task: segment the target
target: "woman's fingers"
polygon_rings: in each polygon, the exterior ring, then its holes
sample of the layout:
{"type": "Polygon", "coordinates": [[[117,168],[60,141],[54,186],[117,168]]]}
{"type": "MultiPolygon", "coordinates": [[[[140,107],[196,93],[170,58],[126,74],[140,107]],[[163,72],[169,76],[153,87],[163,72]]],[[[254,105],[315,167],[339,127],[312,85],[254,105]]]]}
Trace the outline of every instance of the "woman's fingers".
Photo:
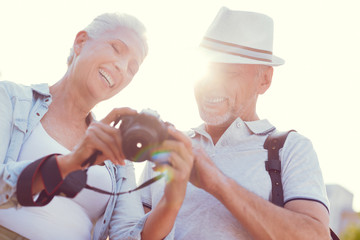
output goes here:
{"type": "Polygon", "coordinates": [[[121,134],[119,129],[109,125],[114,122],[116,123],[120,120],[122,116],[133,115],[137,113],[137,111],[130,108],[114,108],[105,118],[98,122],[93,122],[89,127],[87,133],[89,135],[91,143],[93,149],[101,152],[102,154],[97,158],[97,162],[101,162],[108,159],[112,161],[116,164],[124,164],[125,157],[122,150],[122,139],[121,134]]]}
{"type": "Polygon", "coordinates": [[[119,164],[124,165],[125,157],[122,150],[122,139],[121,134],[119,129],[109,125],[114,122],[118,122],[121,118],[121,116],[132,115],[136,114],[137,112],[130,108],[114,108],[102,121],[93,121],[90,125],[86,131],[85,135],[82,140],[73,150],[70,155],[69,159],[72,161],[67,164],[71,165],[75,165],[82,166],[85,161],[95,153],[100,153],[96,158],[95,164],[99,164],[106,160],[111,160],[115,164],[119,164]]]}
{"type": "Polygon", "coordinates": [[[119,130],[98,122],[99,123],[94,123],[90,126],[89,127],[89,135],[91,135],[93,144],[95,149],[102,152],[103,155],[107,157],[111,160],[116,161],[123,160],[124,158],[121,148],[121,138],[119,130]]]}
{"type": "Polygon", "coordinates": [[[133,115],[137,113],[137,111],[133,109],[129,108],[114,108],[105,118],[101,120],[101,122],[106,124],[109,125],[113,122],[118,122],[121,117],[122,116],[129,115],[133,115]]]}

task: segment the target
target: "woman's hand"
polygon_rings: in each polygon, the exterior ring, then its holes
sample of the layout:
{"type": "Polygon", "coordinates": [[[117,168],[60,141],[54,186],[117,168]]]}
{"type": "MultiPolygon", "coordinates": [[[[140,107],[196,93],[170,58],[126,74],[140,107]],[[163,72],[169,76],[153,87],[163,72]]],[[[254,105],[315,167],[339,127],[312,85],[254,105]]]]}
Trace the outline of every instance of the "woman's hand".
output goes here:
{"type": "Polygon", "coordinates": [[[93,121],[89,126],[81,140],[68,155],[60,156],[57,159],[61,171],[64,177],[70,172],[84,168],[82,165],[91,155],[97,151],[101,152],[97,156],[94,164],[101,164],[106,160],[110,160],[115,164],[125,165],[125,158],[122,149],[122,137],[119,129],[110,125],[114,122],[117,122],[121,116],[128,115],[133,115],[137,113],[135,110],[128,108],[115,108],[103,119],[100,121],[93,121]]]}

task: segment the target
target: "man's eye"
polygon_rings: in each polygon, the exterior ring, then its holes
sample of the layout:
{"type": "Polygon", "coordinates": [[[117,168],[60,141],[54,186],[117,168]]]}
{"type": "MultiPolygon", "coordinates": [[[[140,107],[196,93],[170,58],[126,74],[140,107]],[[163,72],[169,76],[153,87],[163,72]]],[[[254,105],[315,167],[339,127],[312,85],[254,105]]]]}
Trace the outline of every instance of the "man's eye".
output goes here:
{"type": "Polygon", "coordinates": [[[225,74],[227,78],[231,78],[236,76],[240,73],[236,72],[228,72],[225,74]]]}

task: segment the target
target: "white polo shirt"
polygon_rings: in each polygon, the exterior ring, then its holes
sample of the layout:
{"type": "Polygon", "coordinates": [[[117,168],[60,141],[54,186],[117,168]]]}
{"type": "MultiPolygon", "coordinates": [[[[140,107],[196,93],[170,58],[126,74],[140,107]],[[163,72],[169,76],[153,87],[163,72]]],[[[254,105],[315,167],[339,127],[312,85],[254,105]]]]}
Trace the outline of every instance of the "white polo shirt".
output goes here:
{"type": "MultiPolygon", "coordinates": [[[[271,200],[271,181],[264,163],[267,159],[267,150],[262,147],[268,134],[275,129],[266,119],[252,122],[245,122],[238,118],[231,125],[215,145],[203,125],[188,132],[194,144],[200,144],[219,169],[226,175],[234,179],[237,183],[250,191],[267,200],[271,200]]],[[[167,239],[223,239],[252,239],[242,226],[222,204],[214,197],[205,191],[196,187],[189,183],[187,187],[186,197],[178,215],[174,228],[167,239]]],[[[309,139],[296,132],[290,133],[280,154],[282,170],[282,180],[285,202],[297,199],[307,199],[319,202],[329,209],[329,204],[323,179],[317,156],[309,139]]],[[[165,181],[161,180],[142,190],[142,200],[144,204],[153,207],[157,204],[163,193],[165,181]]],[[[151,168],[152,163],[147,163],[142,174],[142,181],[156,175],[151,168]]]]}

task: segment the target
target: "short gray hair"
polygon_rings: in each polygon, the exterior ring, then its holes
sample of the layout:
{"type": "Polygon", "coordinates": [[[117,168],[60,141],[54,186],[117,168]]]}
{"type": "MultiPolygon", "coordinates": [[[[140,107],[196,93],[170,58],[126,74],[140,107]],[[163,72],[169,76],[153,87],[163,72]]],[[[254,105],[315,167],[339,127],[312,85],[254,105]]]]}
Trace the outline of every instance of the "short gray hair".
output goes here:
{"type": "Polygon", "coordinates": [[[273,66],[261,65],[263,64],[258,64],[257,67],[257,76],[255,77],[261,77],[268,69],[272,67],[273,66]]]}
{"type": "MultiPolygon", "coordinates": [[[[123,13],[105,13],[98,16],[83,30],[87,32],[89,37],[94,38],[98,38],[102,34],[107,31],[112,30],[119,27],[125,27],[130,29],[134,31],[142,41],[145,51],[145,56],[147,55],[148,49],[146,34],[146,29],[142,22],[141,22],[134,16],[123,13]]],[[[67,65],[70,66],[72,62],[74,54],[74,50],[71,46],[70,53],[67,59],[67,65]]]]}

